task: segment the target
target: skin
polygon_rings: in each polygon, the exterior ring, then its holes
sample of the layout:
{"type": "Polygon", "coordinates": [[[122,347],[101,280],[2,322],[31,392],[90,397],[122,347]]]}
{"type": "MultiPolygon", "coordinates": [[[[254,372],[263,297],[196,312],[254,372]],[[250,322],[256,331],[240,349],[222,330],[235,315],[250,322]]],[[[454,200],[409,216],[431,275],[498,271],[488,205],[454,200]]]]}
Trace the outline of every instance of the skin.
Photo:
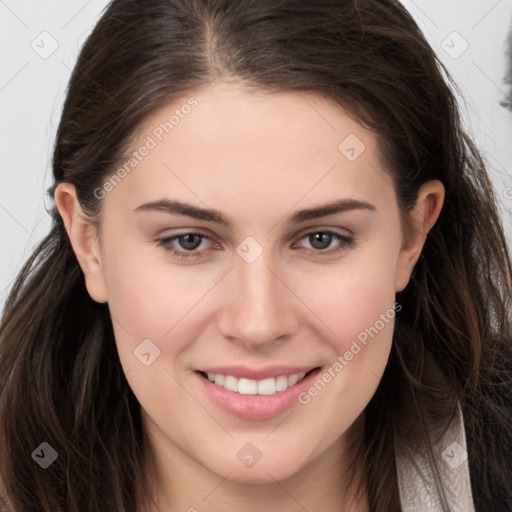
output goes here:
{"type": "MultiPolygon", "coordinates": [[[[348,463],[344,450],[362,438],[364,410],[374,393],[386,366],[392,341],[393,320],[389,321],[326,387],[306,405],[296,403],[290,411],[269,420],[245,420],[224,411],[204,393],[193,370],[202,366],[241,364],[256,367],[272,364],[305,365],[331,367],[364,329],[374,325],[395,304],[395,294],[407,285],[428,233],[438,218],[444,198],[444,185],[434,180],[421,186],[414,211],[405,222],[407,237],[403,236],[401,218],[392,182],[382,163],[375,138],[334,103],[313,93],[262,94],[251,91],[236,83],[218,82],[154,113],[140,128],[134,150],[142,145],[151,131],[194,95],[199,104],[102,200],[101,227],[98,233],[79,206],[73,185],[61,182],[56,189],[55,200],[94,301],[109,303],[119,356],[128,381],[142,408],[143,422],[155,459],[155,498],[162,510],[234,511],[279,510],[368,510],[366,499],[356,499],[343,474],[348,463]],[[170,197],[217,210],[233,221],[232,229],[210,222],[162,212],[134,212],[142,203],[170,197]],[[292,225],[287,219],[297,210],[319,206],[343,198],[370,202],[376,210],[352,210],[292,225]],[[182,261],[154,241],[159,237],[198,231],[210,237],[196,242],[198,257],[182,261]],[[149,367],[142,364],[132,353],[144,339],[150,339],[162,353],[149,367]],[[350,162],[337,147],[350,134],[355,134],[367,148],[356,160],[350,162]],[[264,251],[250,264],[240,257],[235,249],[248,235],[254,238],[264,251]],[[344,247],[333,237],[322,246],[306,235],[329,229],[356,239],[354,245],[344,247]],[[249,441],[263,454],[256,464],[248,469],[235,455],[249,441]],[[327,250],[342,246],[341,252],[324,255],[327,250]]],[[[170,246],[185,253],[188,246],[177,238],[170,246]]]]}

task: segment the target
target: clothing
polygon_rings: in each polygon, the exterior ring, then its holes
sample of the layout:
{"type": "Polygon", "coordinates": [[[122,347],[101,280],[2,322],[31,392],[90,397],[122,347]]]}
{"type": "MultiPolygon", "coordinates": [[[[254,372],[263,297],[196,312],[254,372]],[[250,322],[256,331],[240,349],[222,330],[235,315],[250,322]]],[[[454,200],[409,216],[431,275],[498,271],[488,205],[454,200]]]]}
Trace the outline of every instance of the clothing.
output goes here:
{"type": "MultiPolygon", "coordinates": [[[[432,432],[431,439],[435,460],[441,477],[441,481],[446,499],[446,503],[453,512],[475,512],[471,488],[466,442],[462,412],[459,405],[456,417],[444,434],[440,431],[432,432]]],[[[404,512],[442,512],[442,498],[436,487],[430,466],[424,453],[419,450],[414,453],[406,452],[396,458],[401,505],[404,512]]]]}

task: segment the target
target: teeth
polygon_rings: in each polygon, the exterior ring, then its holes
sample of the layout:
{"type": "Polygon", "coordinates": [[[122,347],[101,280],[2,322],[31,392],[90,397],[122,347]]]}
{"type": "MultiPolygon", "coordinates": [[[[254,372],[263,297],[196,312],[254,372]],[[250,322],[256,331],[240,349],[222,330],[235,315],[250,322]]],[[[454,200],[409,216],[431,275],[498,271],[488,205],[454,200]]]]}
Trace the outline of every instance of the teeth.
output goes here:
{"type": "Polygon", "coordinates": [[[295,385],[298,381],[298,375],[296,374],[292,375],[291,374],[288,378],[288,387],[291,386],[295,385]]]}
{"type": "Polygon", "coordinates": [[[278,376],[277,378],[267,378],[259,381],[243,378],[237,379],[236,377],[229,375],[226,376],[221,374],[208,373],[207,376],[210,381],[230,391],[236,392],[247,395],[272,395],[285,390],[304,378],[305,373],[300,373],[287,376],[287,375],[278,376]]]}
{"type": "Polygon", "coordinates": [[[288,388],[288,377],[286,376],[279,376],[276,380],[275,387],[276,391],[282,391],[288,388]]]}
{"type": "Polygon", "coordinates": [[[272,378],[268,378],[260,381],[257,381],[257,393],[260,395],[272,395],[276,393],[276,389],[277,385],[276,383],[276,379],[272,378]]]}
{"type": "Polygon", "coordinates": [[[225,383],[225,376],[221,374],[216,374],[214,379],[215,383],[216,384],[223,387],[225,383]]]}
{"type": "Polygon", "coordinates": [[[238,381],[235,377],[231,376],[226,376],[224,384],[224,388],[231,391],[238,392],[238,385],[239,387],[238,381]]]}
{"type": "MultiPolygon", "coordinates": [[[[239,379],[238,378],[238,393],[243,394],[257,394],[257,388],[258,384],[257,381],[243,378],[239,379]]],[[[236,380],[237,380],[234,377],[232,378],[236,380]]]]}

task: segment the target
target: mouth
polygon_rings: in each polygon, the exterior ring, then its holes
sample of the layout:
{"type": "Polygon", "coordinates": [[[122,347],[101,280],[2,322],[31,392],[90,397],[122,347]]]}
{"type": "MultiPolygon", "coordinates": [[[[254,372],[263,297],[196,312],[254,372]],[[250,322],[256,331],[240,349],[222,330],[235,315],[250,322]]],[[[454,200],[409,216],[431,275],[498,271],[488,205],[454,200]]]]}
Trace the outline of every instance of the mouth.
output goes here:
{"type": "Polygon", "coordinates": [[[220,373],[197,371],[201,376],[207,379],[212,383],[229,391],[244,395],[261,395],[268,396],[277,394],[285,391],[303,380],[320,367],[316,367],[306,372],[299,372],[288,375],[284,374],[276,377],[269,377],[264,379],[258,380],[246,378],[238,378],[232,375],[227,375],[220,373]]]}
{"type": "Polygon", "coordinates": [[[231,367],[202,369],[193,371],[206,398],[222,410],[244,420],[267,420],[278,417],[299,403],[299,396],[309,388],[314,382],[321,370],[321,366],[315,367],[279,367],[263,370],[253,370],[242,367],[231,367]]]}

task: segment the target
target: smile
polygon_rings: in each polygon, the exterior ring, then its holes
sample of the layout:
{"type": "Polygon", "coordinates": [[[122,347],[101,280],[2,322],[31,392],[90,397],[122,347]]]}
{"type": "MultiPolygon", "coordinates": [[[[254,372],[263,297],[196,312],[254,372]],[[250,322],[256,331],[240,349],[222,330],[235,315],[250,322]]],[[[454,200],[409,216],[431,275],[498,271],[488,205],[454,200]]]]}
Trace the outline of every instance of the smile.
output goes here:
{"type": "Polygon", "coordinates": [[[262,369],[252,369],[245,367],[227,367],[203,368],[194,372],[199,384],[205,395],[214,404],[230,414],[246,420],[267,420],[279,416],[298,403],[298,395],[308,389],[321,371],[321,367],[289,367],[281,366],[262,369]]]}
{"type": "Polygon", "coordinates": [[[235,392],[244,395],[272,395],[284,391],[290,387],[295,385],[305,377],[306,372],[297,373],[290,375],[281,375],[276,378],[271,377],[261,380],[256,380],[244,378],[236,378],[236,376],[211,373],[205,374],[209,381],[229,391],[235,392]]]}

